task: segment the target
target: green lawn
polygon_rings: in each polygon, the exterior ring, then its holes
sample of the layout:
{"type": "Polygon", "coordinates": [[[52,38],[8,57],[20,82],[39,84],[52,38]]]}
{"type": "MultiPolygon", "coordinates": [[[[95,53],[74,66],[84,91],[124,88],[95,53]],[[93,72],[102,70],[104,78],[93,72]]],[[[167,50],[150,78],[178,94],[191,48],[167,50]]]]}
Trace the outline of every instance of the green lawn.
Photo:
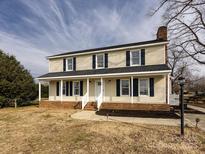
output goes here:
{"type": "Polygon", "coordinates": [[[82,154],[91,153],[134,153],[205,153],[205,133],[196,129],[190,128],[185,128],[185,133],[186,135],[184,139],[180,138],[178,134],[180,129],[176,127],[145,125],[127,123],[117,122],[101,122],[77,120],[70,118],[71,114],[78,111],[74,110],[50,110],[34,107],[24,107],[22,108],[14,109],[10,108],[6,109],[0,109],[0,153],[40,153],[44,154],[49,153],[84,153],[82,154]]]}

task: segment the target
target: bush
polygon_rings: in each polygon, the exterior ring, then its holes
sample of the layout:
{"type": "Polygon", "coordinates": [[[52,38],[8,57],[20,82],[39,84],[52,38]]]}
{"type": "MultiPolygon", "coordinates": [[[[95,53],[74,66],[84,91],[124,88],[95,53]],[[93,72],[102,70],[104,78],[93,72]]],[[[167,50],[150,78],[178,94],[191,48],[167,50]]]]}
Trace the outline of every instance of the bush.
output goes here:
{"type": "Polygon", "coordinates": [[[0,97],[0,107],[1,109],[4,105],[6,100],[5,97],[1,96],[0,97]]]}

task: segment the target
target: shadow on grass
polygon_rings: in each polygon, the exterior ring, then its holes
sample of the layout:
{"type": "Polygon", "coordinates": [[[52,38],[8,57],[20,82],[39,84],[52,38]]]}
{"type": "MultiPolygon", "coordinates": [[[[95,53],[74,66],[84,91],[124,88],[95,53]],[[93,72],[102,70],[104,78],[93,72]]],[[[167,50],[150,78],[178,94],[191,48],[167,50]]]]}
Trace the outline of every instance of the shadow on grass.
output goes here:
{"type": "Polygon", "coordinates": [[[171,119],[179,119],[179,116],[173,112],[169,112],[153,111],[138,111],[122,110],[101,110],[96,112],[97,115],[110,116],[114,116],[131,117],[135,117],[152,118],[163,118],[168,119],[166,118],[171,119]]]}

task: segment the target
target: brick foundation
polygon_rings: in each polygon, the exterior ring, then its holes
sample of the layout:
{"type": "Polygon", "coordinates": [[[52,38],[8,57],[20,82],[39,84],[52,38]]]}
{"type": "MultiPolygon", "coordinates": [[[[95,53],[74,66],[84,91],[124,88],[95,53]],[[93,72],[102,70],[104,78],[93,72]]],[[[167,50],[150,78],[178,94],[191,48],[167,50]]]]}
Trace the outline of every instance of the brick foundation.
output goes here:
{"type": "Polygon", "coordinates": [[[51,108],[66,109],[81,109],[82,104],[80,103],[82,102],[72,102],[62,101],[64,102],[58,101],[43,101],[39,102],[39,107],[47,108],[51,108]]]}

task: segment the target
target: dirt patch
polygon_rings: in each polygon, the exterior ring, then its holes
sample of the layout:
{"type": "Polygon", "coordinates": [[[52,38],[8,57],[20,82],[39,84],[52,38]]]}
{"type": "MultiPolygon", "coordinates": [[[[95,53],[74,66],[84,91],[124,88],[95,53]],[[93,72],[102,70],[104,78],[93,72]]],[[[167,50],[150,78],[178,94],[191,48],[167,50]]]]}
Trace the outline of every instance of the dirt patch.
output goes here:
{"type": "Polygon", "coordinates": [[[44,154],[49,153],[84,153],[82,154],[91,153],[205,153],[205,133],[197,129],[185,128],[185,138],[183,139],[178,135],[180,131],[178,127],[159,126],[127,123],[119,122],[107,122],[79,120],[72,119],[70,115],[78,111],[74,110],[50,110],[33,107],[23,107],[25,108],[13,109],[12,108],[0,110],[0,149],[1,153],[40,153],[44,154]]]}

